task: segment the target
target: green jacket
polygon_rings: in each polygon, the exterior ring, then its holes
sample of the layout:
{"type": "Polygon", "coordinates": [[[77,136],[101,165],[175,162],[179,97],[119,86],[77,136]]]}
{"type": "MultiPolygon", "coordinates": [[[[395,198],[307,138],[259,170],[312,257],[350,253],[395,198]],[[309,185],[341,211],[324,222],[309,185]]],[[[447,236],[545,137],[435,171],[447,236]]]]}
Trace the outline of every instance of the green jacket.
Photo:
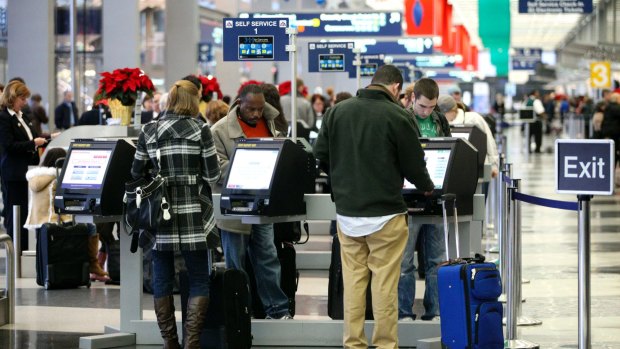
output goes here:
{"type": "Polygon", "coordinates": [[[376,85],[372,85],[368,88],[359,90],[356,97],[341,102],[328,110],[324,118],[314,149],[315,156],[329,173],[337,214],[353,217],[375,217],[406,212],[406,206],[402,196],[403,177],[422,190],[431,191],[434,186],[427,172],[422,149],[411,118],[394,100],[388,90],[376,85]]]}

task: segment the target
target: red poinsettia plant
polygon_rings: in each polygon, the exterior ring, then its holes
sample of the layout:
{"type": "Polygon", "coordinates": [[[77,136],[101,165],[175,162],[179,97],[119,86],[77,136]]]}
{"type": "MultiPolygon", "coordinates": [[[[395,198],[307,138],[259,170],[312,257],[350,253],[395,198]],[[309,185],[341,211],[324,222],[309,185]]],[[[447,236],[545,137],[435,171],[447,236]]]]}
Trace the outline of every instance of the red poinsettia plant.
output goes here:
{"type": "Polygon", "coordinates": [[[152,97],[155,88],[150,78],[139,68],[123,68],[108,72],[102,72],[99,87],[95,96],[95,100],[106,99],[118,99],[124,106],[131,106],[135,104],[138,97],[138,92],[143,92],[152,97]]]}
{"type": "Polygon", "coordinates": [[[217,99],[223,99],[223,94],[220,88],[220,86],[216,78],[210,75],[206,76],[202,75],[197,76],[200,81],[202,85],[202,95],[201,100],[208,103],[212,99],[214,94],[217,94],[217,99]]]}
{"type": "Polygon", "coordinates": [[[237,96],[239,96],[241,91],[245,86],[250,85],[262,85],[264,82],[256,80],[249,80],[241,84],[237,92],[237,96]]]}

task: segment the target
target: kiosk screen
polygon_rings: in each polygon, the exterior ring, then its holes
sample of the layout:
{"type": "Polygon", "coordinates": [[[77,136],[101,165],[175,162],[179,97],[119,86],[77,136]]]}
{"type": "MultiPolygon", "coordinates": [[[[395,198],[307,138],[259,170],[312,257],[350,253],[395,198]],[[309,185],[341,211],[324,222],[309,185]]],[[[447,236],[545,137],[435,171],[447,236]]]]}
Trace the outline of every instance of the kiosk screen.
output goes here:
{"type": "Polygon", "coordinates": [[[467,140],[469,139],[470,134],[468,133],[461,133],[453,132],[451,133],[452,137],[461,138],[467,140]]]}
{"type": "Polygon", "coordinates": [[[531,109],[523,109],[519,110],[519,119],[524,120],[534,120],[535,118],[534,114],[534,110],[530,108],[531,109]]]}
{"type": "Polygon", "coordinates": [[[67,166],[62,181],[61,187],[65,189],[92,189],[97,190],[101,188],[111,156],[112,150],[73,149],[70,154],[67,166]]]}
{"type": "Polygon", "coordinates": [[[360,75],[363,76],[367,77],[374,76],[375,73],[377,69],[377,64],[375,63],[369,63],[367,64],[361,64],[360,69],[360,75]]]}
{"type": "Polygon", "coordinates": [[[319,54],[319,71],[344,71],[344,54],[319,54]]]}
{"type": "Polygon", "coordinates": [[[269,189],[279,154],[279,149],[247,149],[237,148],[235,154],[226,185],[226,189],[237,189],[260,190],[269,189]]]}
{"type": "Polygon", "coordinates": [[[273,36],[239,36],[239,60],[251,60],[255,59],[266,60],[274,60],[274,52],[273,48],[274,44],[274,40],[273,36]]]}
{"type": "MultiPolygon", "coordinates": [[[[431,179],[435,185],[435,189],[442,189],[450,158],[451,150],[449,149],[424,149],[425,155],[426,166],[431,179]]],[[[409,182],[405,178],[403,189],[416,189],[415,185],[409,182]]]]}

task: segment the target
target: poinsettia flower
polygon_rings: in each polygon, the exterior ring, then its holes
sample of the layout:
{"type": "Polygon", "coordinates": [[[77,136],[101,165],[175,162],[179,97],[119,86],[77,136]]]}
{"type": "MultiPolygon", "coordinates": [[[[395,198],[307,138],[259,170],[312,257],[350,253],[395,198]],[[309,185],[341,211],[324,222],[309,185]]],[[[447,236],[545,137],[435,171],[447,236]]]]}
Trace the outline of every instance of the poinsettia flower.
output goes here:
{"type": "Polygon", "coordinates": [[[111,72],[102,72],[97,92],[95,96],[95,100],[108,99],[119,99],[123,105],[131,105],[135,104],[139,92],[145,92],[147,95],[152,96],[155,88],[150,78],[139,68],[124,68],[118,69],[111,72]]]}

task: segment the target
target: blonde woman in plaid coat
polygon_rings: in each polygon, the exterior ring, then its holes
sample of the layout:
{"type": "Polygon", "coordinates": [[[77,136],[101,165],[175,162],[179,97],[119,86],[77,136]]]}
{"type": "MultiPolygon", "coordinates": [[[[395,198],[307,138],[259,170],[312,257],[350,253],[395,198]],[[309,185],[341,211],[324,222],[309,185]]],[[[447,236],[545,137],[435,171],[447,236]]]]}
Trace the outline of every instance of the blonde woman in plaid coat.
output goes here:
{"type": "Polygon", "coordinates": [[[152,122],[144,126],[139,138],[131,175],[135,178],[148,177],[155,167],[157,148],[161,153],[161,167],[160,174],[167,180],[169,197],[174,215],[172,227],[162,227],[156,233],[153,251],[153,287],[155,310],[165,348],[179,348],[173,299],[174,261],[174,251],[181,251],[189,273],[190,289],[187,314],[185,348],[198,348],[200,331],[208,305],[209,287],[208,246],[218,243],[219,239],[215,223],[209,185],[214,183],[219,179],[220,171],[215,147],[209,127],[197,117],[200,92],[200,88],[190,81],[180,79],[170,89],[166,115],[157,122],[152,122]],[[155,130],[159,139],[156,144],[155,130]]]}

